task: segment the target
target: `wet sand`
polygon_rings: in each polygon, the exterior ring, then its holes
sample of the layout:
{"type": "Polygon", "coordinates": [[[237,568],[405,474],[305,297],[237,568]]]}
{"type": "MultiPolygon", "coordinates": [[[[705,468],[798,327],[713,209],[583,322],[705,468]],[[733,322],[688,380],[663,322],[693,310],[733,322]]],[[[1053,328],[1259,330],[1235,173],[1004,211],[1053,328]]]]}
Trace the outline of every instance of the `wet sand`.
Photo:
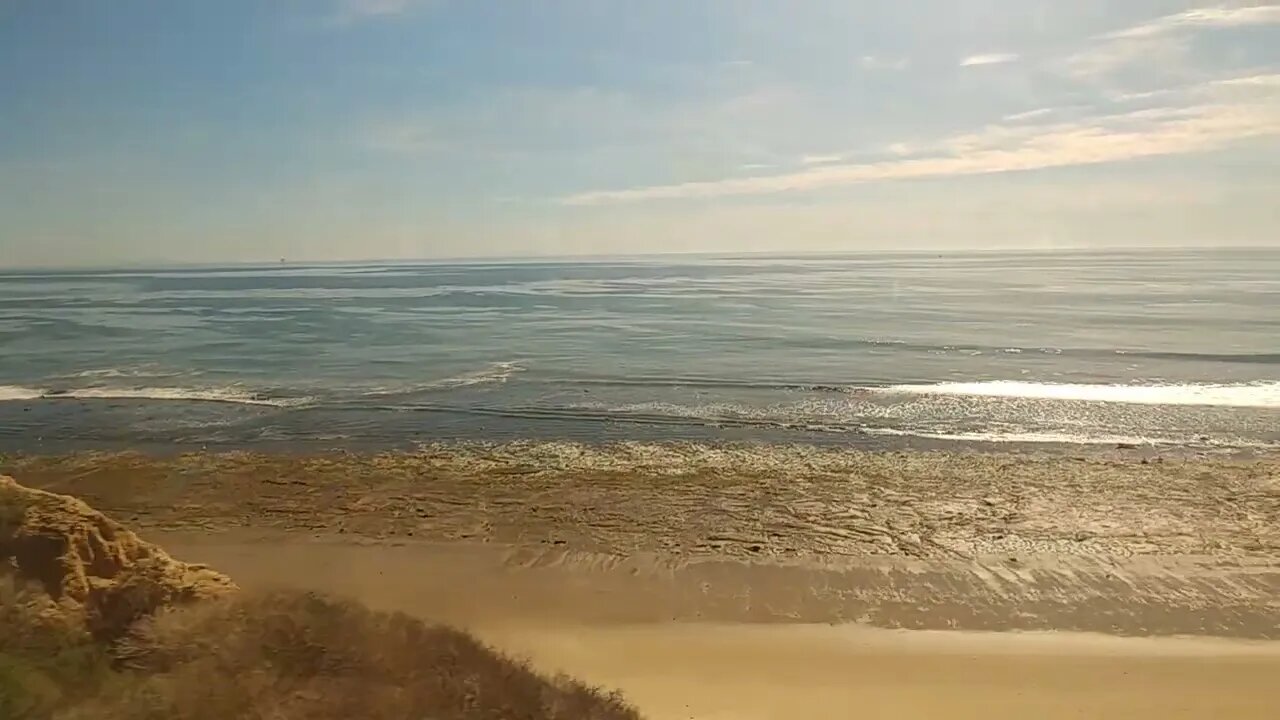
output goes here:
{"type": "Polygon", "coordinates": [[[836,560],[780,561],[709,558],[677,560],[651,553],[623,555],[482,543],[390,542],[239,531],[214,535],[149,531],[143,535],[184,559],[205,563],[233,575],[241,584],[264,585],[281,582],[308,588],[312,578],[323,578],[326,590],[356,595],[370,604],[470,626],[511,621],[610,624],[678,622],[809,623],[855,623],[886,628],[949,630],[1068,630],[1132,636],[1189,635],[1274,639],[1280,636],[1280,567],[1263,561],[1224,569],[1203,558],[1144,558],[1108,563],[1096,559],[1026,558],[1015,567],[956,560],[925,561],[892,557],[836,560]]]}
{"type": "Polygon", "coordinates": [[[654,718],[911,717],[1274,717],[1280,640],[1280,462],[1276,458],[1218,459],[851,452],[790,446],[588,446],[544,443],[500,446],[437,446],[413,454],[296,456],[237,453],[150,457],[126,454],[4,458],[0,469],[33,486],[79,495],[184,559],[209,563],[249,587],[286,585],[354,595],[374,606],[464,625],[504,649],[529,656],[538,667],[621,688],[654,718]]]}
{"type": "Polygon", "coordinates": [[[588,446],[569,443],[518,443],[498,446],[460,445],[429,446],[416,453],[291,455],[236,452],[153,457],[132,453],[0,458],[0,469],[31,485],[73,493],[146,527],[201,530],[266,529],[388,540],[418,539],[565,545],[577,550],[621,554],[653,552],[676,557],[809,558],[813,557],[955,559],[1033,554],[1081,557],[1191,556],[1276,559],[1280,544],[1280,459],[1118,458],[931,452],[874,453],[805,446],[713,446],[689,444],[588,446]]]}
{"type": "Polygon", "coordinates": [[[1188,634],[1280,639],[1280,459],[1079,459],[1057,456],[926,453],[872,453],[793,446],[616,445],[528,443],[496,446],[434,446],[409,454],[289,456],[240,453],[150,457],[133,454],[6,458],[0,468],[32,486],[75,494],[144,533],[178,533],[274,546],[284,541],[323,545],[316,553],[336,557],[348,546],[373,545],[388,549],[381,562],[407,569],[443,552],[466,556],[459,567],[540,568],[558,578],[549,605],[567,588],[583,586],[583,592],[647,598],[636,610],[587,610],[613,621],[717,618],[735,621],[855,621],[891,628],[1093,631],[1127,635],[1188,634]],[[405,559],[393,548],[429,546],[436,550],[405,559]]]}

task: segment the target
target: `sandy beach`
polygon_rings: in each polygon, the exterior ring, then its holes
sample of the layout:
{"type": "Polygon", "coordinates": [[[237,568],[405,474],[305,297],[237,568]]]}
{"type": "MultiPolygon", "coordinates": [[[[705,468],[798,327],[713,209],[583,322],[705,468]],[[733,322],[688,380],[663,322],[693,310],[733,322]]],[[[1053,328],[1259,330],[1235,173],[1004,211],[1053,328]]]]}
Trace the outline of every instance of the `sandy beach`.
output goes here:
{"type": "Polygon", "coordinates": [[[467,627],[499,648],[527,657],[538,667],[620,689],[653,718],[915,717],[1272,717],[1280,655],[1280,464],[1274,459],[1123,458],[927,453],[863,453],[787,446],[557,445],[439,446],[408,454],[296,456],[237,453],[150,457],[133,454],[7,457],[0,469],[32,485],[83,497],[181,558],[216,566],[246,587],[299,587],[356,596],[375,608],[398,610],[467,627]]]}
{"type": "Polygon", "coordinates": [[[822,626],[667,625],[639,627],[539,630],[487,634],[493,643],[526,654],[547,669],[564,670],[593,682],[622,688],[639,707],[656,719],[911,718],[985,719],[1002,718],[1273,718],[1276,705],[1274,682],[1280,661],[1277,649],[1207,641],[1118,639],[1097,636],[941,633],[925,633],[822,626]]]}

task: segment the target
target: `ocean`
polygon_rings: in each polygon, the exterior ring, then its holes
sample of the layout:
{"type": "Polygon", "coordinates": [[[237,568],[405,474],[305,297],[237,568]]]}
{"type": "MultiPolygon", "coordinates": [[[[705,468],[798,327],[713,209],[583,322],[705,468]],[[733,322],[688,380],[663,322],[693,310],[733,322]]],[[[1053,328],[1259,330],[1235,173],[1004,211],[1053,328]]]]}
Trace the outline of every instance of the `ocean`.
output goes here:
{"type": "Polygon", "coordinates": [[[0,272],[0,449],[14,453],[137,448],[406,448],[437,441],[509,442],[517,440],[794,442],[889,448],[959,443],[1048,447],[1143,445],[1235,450],[1280,446],[1280,249],[934,254],[675,256],[578,261],[420,262],[0,272]]]}

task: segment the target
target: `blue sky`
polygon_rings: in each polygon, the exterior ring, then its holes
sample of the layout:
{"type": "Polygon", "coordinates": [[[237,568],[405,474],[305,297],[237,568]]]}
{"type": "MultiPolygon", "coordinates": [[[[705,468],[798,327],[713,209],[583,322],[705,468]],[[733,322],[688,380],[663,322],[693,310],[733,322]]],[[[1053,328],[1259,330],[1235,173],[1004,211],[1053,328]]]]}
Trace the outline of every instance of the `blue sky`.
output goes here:
{"type": "Polygon", "coordinates": [[[658,1],[299,0],[194,2],[121,0],[0,0],[0,262],[2,266],[636,253],[1280,244],[1280,4],[1249,2],[1211,4],[1149,0],[923,0],[912,2],[658,1]]]}

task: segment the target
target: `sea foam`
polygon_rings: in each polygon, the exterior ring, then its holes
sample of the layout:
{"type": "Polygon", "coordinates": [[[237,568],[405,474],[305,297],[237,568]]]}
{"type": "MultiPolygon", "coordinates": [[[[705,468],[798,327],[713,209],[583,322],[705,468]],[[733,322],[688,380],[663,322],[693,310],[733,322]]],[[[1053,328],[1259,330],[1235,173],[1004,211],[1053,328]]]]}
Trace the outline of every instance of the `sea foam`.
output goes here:
{"type": "Polygon", "coordinates": [[[893,385],[878,390],[905,394],[951,395],[1109,402],[1160,405],[1192,405],[1265,408],[1280,407],[1280,382],[1266,382],[1242,384],[1162,384],[1140,385],[1102,384],[1061,384],[1015,381],[988,381],[927,384],[893,385]]]}

